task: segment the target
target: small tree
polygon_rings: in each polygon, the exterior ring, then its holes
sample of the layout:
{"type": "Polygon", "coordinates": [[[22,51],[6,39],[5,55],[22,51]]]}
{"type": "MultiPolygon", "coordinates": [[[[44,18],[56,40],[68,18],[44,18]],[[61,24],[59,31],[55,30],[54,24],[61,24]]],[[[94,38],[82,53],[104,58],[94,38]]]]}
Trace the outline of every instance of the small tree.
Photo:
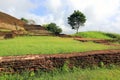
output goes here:
{"type": "Polygon", "coordinates": [[[21,20],[27,24],[31,25],[35,25],[35,21],[30,19],[21,18],[21,20]]]}
{"type": "Polygon", "coordinates": [[[59,25],[58,27],[55,23],[51,23],[49,24],[43,25],[47,30],[52,32],[57,35],[61,33],[62,31],[62,30],[60,27],[59,29],[59,25]]]}
{"type": "Polygon", "coordinates": [[[78,10],[77,11],[75,10],[73,14],[70,15],[70,17],[68,17],[68,23],[72,28],[73,29],[77,30],[76,31],[77,34],[80,26],[84,26],[85,21],[86,23],[86,18],[84,14],[78,10]]]}
{"type": "Polygon", "coordinates": [[[28,22],[28,20],[22,17],[21,20],[27,24],[28,22]]]}

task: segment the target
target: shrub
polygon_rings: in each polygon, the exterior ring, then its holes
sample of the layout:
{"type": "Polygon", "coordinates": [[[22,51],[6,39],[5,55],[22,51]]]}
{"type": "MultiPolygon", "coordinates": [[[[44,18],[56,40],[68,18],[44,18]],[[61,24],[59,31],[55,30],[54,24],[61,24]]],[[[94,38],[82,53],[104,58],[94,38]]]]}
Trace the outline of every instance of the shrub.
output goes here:
{"type": "Polygon", "coordinates": [[[52,32],[56,35],[59,35],[62,31],[61,27],[60,29],[59,27],[59,25],[58,27],[55,23],[51,23],[49,24],[44,26],[47,30],[52,32]]]}

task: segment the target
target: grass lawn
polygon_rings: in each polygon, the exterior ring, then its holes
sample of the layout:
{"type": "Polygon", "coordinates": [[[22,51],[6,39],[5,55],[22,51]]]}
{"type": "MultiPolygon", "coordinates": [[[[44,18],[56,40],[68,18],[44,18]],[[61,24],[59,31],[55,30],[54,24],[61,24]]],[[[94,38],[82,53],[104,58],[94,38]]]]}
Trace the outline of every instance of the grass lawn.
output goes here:
{"type": "Polygon", "coordinates": [[[87,42],[81,43],[83,42],[76,41],[71,38],[62,38],[58,37],[42,36],[25,36],[23,37],[17,37],[13,39],[1,40],[0,41],[0,56],[16,55],[32,54],[53,54],[64,53],[79,52],[90,51],[94,50],[98,50],[111,49],[117,48],[119,47],[109,46],[98,44],[91,42],[87,42]]]}
{"type": "Polygon", "coordinates": [[[119,38],[120,40],[120,34],[108,33],[95,31],[89,31],[87,32],[80,32],[77,34],[72,35],[74,36],[78,36],[86,38],[91,38],[104,39],[115,39],[119,38]]]}
{"type": "Polygon", "coordinates": [[[0,80],[120,80],[120,69],[119,67],[117,68],[107,68],[109,69],[105,68],[89,69],[77,69],[69,70],[65,71],[67,70],[57,71],[57,70],[53,72],[48,72],[50,73],[38,71],[38,73],[30,72],[31,73],[25,72],[23,74],[19,74],[7,75],[4,74],[0,76],[0,80]]]}

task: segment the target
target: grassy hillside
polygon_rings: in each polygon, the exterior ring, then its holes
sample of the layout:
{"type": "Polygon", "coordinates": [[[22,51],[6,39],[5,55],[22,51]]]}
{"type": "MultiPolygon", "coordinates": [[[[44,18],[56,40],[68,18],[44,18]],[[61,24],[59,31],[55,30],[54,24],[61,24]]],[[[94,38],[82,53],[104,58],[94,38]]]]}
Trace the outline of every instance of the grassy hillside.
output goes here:
{"type": "Polygon", "coordinates": [[[63,53],[78,52],[90,51],[95,50],[99,50],[110,49],[119,48],[117,47],[109,46],[95,43],[91,42],[84,42],[84,43],[74,40],[71,38],[62,38],[58,37],[42,36],[27,36],[23,37],[17,37],[13,39],[5,40],[1,40],[0,43],[0,56],[15,55],[33,54],[48,54],[63,53]]]}
{"type": "Polygon", "coordinates": [[[72,35],[74,36],[78,36],[86,38],[91,38],[104,39],[114,39],[118,38],[116,39],[120,38],[120,35],[119,34],[109,33],[100,32],[94,31],[90,31],[86,32],[80,32],[77,34],[72,35]]]}

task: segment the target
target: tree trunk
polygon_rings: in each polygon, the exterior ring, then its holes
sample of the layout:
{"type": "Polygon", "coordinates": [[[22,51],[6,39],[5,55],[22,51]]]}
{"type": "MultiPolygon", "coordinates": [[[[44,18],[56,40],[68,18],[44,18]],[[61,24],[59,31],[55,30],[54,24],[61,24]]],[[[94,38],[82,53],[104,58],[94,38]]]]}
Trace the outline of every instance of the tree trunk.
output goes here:
{"type": "Polygon", "coordinates": [[[76,31],[76,34],[78,34],[78,28],[76,31]]]}
{"type": "Polygon", "coordinates": [[[80,27],[78,23],[77,31],[76,29],[76,34],[78,34],[79,28],[80,27]]]}

